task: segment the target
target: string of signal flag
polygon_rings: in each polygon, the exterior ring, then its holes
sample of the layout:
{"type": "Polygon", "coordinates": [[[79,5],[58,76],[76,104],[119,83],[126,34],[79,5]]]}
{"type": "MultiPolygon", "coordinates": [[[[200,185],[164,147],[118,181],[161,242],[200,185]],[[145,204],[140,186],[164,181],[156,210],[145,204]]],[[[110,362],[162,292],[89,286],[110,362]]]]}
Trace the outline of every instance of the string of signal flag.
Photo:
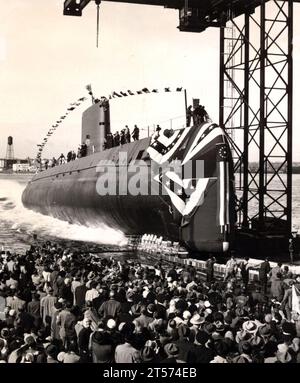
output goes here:
{"type": "MultiPolygon", "coordinates": [[[[113,92],[107,97],[101,96],[100,100],[94,97],[91,85],[90,84],[86,86],[87,90],[92,99],[93,103],[97,103],[106,100],[115,98],[119,98],[138,95],[154,93],[161,93],[182,92],[184,87],[178,87],[173,90],[169,87],[166,87],[161,90],[155,88],[155,89],[150,90],[146,87],[140,90],[135,91],[129,90],[125,91],[113,92]]],[[[76,101],[71,103],[64,114],[60,116],[60,117],[51,127],[48,131],[41,144],[37,144],[38,150],[36,157],[37,160],[41,160],[43,150],[45,146],[48,142],[48,140],[55,132],[60,125],[67,117],[71,113],[85,101],[87,100],[87,97],[81,97],[76,101]]]]}

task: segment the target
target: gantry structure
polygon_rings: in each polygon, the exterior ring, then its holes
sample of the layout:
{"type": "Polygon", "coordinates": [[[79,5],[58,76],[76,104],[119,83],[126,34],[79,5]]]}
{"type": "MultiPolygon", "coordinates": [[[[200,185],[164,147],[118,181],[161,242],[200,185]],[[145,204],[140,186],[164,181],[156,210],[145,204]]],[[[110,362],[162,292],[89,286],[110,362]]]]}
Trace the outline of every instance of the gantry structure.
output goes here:
{"type": "MultiPolygon", "coordinates": [[[[236,209],[238,220],[238,230],[266,235],[281,235],[286,238],[292,235],[292,191],[293,127],[293,12],[295,0],[120,0],[101,0],[122,3],[141,4],[175,9],[179,11],[179,30],[185,32],[202,32],[211,27],[220,28],[219,119],[220,126],[228,132],[234,159],[236,182],[236,209]]],[[[64,5],[64,15],[81,16],[83,10],[92,0],[65,0],[64,5]]],[[[94,0],[97,6],[101,4],[100,0],[94,0]]]]}

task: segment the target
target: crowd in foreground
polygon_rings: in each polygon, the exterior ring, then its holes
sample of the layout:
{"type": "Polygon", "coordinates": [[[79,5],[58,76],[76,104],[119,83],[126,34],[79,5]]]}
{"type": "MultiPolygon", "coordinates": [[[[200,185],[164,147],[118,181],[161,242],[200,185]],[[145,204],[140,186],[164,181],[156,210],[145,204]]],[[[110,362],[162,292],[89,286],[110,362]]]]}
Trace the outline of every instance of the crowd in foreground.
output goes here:
{"type": "Polygon", "coordinates": [[[0,265],[0,363],[300,363],[300,317],[292,309],[292,286],[299,288],[300,278],[283,269],[280,264],[272,269],[261,265],[267,272],[267,291],[264,278],[255,284],[248,284],[246,261],[239,265],[232,256],[226,267],[227,271],[223,280],[216,280],[211,266],[214,262],[212,256],[207,263],[207,277],[205,282],[192,265],[180,269],[176,266],[167,266],[159,262],[153,267],[142,265],[137,261],[119,261],[115,259],[97,258],[91,254],[71,249],[64,249],[47,241],[44,245],[32,246],[23,256],[2,251],[0,265]],[[237,270],[243,270],[241,278],[237,276],[237,270]]]}

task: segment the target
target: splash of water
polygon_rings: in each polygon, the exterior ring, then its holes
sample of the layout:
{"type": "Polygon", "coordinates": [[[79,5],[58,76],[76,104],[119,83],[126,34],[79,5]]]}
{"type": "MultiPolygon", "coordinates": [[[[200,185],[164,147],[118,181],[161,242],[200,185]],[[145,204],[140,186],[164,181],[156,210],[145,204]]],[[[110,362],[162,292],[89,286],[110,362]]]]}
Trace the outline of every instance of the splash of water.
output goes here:
{"type": "Polygon", "coordinates": [[[21,202],[22,193],[26,185],[16,181],[0,179],[0,221],[4,222],[9,225],[13,231],[24,232],[31,234],[37,233],[40,236],[48,236],[72,240],[102,244],[124,246],[127,242],[126,238],[122,232],[111,228],[105,225],[94,227],[89,227],[77,224],[71,224],[67,222],[26,209],[21,202]]]}

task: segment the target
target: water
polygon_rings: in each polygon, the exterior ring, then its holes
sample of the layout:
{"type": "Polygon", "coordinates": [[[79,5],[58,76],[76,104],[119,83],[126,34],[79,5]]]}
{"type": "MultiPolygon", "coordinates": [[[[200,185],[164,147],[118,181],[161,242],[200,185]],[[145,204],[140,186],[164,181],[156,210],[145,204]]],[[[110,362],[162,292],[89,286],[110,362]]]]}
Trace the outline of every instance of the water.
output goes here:
{"type": "Polygon", "coordinates": [[[76,224],[72,224],[47,216],[32,211],[23,207],[21,200],[22,193],[27,183],[33,175],[10,175],[0,174],[0,248],[2,244],[7,249],[12,248],[15,250],[23,249],[25,244],[33,238],[33,234],[37,234],[38,238],[52,239],[54,238],[72,241],[79,241],[97,244],[124,246],[127,242],[126,238],[122,232],[110,228],[105,225],[94,227],[88,227],[76,224]]]}
{"type": "MultiPolygon", "coordinates": [[[[22,250],[32,240],[33,234],[37,234],[38,238],[86,242],[91,244],[121,246],[125,245],[127,241],[123,233],[112,229],[104,225],[100,227],[88,227],[72,224],[47,216],[34,212],[23,207],[21,200],[22,192],[32,175],[20,175],[14,174],[10,175],[0,174],[0,249],[2,244],[7,249],[22,250]]],[[[300,174],[293,175],[293,229],[300,232],[300,174]]]]}

